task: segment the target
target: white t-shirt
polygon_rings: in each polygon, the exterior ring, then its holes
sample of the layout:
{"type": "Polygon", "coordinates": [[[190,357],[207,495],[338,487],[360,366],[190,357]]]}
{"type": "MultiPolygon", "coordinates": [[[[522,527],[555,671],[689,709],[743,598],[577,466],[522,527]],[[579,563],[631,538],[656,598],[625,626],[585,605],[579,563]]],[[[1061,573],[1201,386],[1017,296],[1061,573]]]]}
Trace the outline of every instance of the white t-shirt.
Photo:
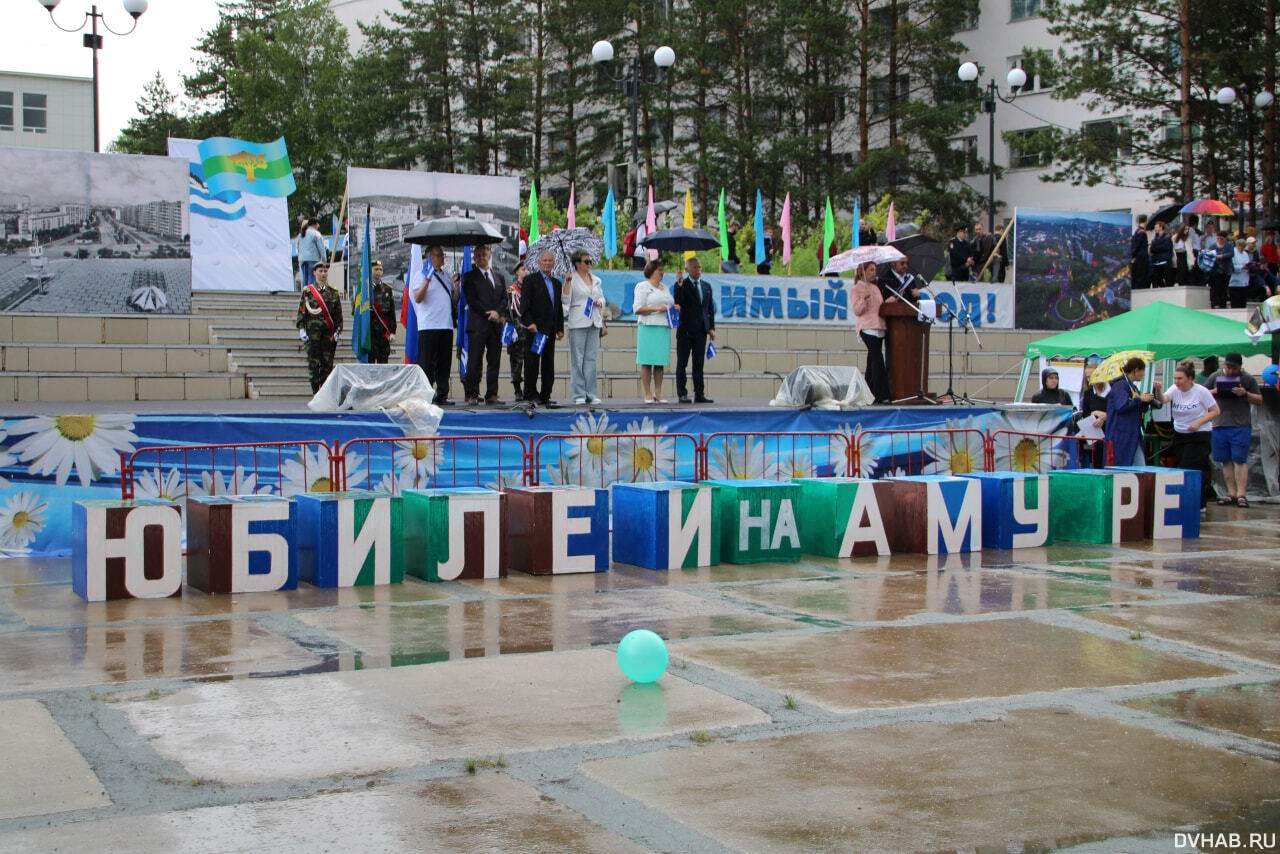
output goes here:
{"type": "Polygon", "coordinates": [[[410,285],[410,293],[418,330],[453,329],[453,307],[452,303],[453,277],[447,269],[435,271],[421,302],[412,301],[412,295],[421,286],[423,279],[422,271],[420,267],[413,275],[410,285]],[[450,288],[447,292],[441,281],[450,288]]]}
{"type": "MultiPolygon", "coordinates": [[[[1186,393],[1174,386],[1167,391],[1173,416],[1174,430],[1179,433],[1192,433],[1190,426],[1192,422],[1203,417],[1216,403],[1212,394],[1206,387],[1194,382],[1192,386],[1186,393]]],[[[1200,426],[1196,432],[1208,432],[1212,430],[1212,420],[1208,420],[1200,426]]]]}

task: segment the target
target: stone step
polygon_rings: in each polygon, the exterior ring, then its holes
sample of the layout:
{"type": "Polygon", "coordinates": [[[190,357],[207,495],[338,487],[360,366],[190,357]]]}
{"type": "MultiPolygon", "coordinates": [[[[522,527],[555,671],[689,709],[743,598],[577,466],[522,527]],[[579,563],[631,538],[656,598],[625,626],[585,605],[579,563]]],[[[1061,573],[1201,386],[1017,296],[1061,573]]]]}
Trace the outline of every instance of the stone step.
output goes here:
{"type": "Polygon", "coordinates": [[[0,375],[0,401],[19,402],[56,401],[182,400],[222,400],[243,398],[247,395],[244,375],[230,372],[204,372],[113,374],[87,375],[83,372],[57,372],[7,371],[0,375]]]}

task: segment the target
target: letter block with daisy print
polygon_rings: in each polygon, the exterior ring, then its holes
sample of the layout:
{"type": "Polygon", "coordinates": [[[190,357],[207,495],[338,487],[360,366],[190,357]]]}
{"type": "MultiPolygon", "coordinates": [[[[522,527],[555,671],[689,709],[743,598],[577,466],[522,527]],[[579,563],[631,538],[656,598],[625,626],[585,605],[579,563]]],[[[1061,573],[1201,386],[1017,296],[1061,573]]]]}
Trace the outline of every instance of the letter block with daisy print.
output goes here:
{"type": "Polygon", "coordinates": [[[423,490],[405,489],[401,495],[405,544],[405,569],[411,575],[430,581],[449,581],[459,579],[495,579],[507,576],[506,495],[480,486],[443,489],[423,490]]]}
{"type": "Polygon", "coordinates": [[[801,558],[802,548],[796,517],[796,507],[800,494],[800,487],[793,483],[768,480],[736,480],[726,479],[700,482],[720,487],[722,491],[720,530],[722,560],[733,563],[780,562],[793,561],[801,558]]]}
{"type": "Polygon", "coordinates": [[[286,497],[270,495],[217,495],[213,496],[192,496],[187,503],[188,556],[187,561],[187,584],[206,593],[246,593],[296,589],[298,577],[297,523],[298,505],[286,497]]]}
{"type": "Polygon", "coordinates": [[[533,574],[549,574],[603,572],[609,568],[609,494],[608,489],[560,485],[512,487],[507,490],[508,538],[507,549],[509,569],[533,574]]]}
{"type": "Polygon", "coordinates": [[[646,483],[616,483],[612,486],[613,504],[613,558],[618,562],[659,570],[702,567],[720,563],[720,540],[718,524],[721,510],[720,488],[714,485],[677,482],[650,482],[646,483]]]}
{"type": "Polygon", "coordinates": [[[797,518],[802,548],[805,553],[834,557],[846,557],[890,554],[890,547],[881,508],[888,505],[889,488],[887,482],[865,478],[832,477],[828,478],[796,478],[791,481],[800,487],[797,518]]]}
{"type": "Polygon", "coordinates": [[[1200,505],[1202,472],[1195,470],[1149,466],[1118,466],[1113,469],[1135,474],[1138,480],[1139,498],[1142,513],[1144,537],[1152,539],[1200,538],[1200,505]]]}
{"type": "Polygon", "coordinates": [[[1095,543],[1112,543],[1145,539],[1145,534],[1138,477],[1135,473],[1109,469],[1080,469],[1050,471],[1051,536],[1056,540],[1095,543]]]}
{"type": "Polygon", "coordinates": [[[1048,475],[1026,472],[997,471],[971,473],[962,476],[979,481],[981,493],[982,523],[982,538],[984,547],[1002,549],[1039,547],[1048,543],[1050,534],[1049,483],[1048,475]]]}
{"type": "Polygon", "coordinates": [[[977,481],[969,478],[947,475],[916,475],[887,480],[892,510],[889,523],[890,545],[894,552],[946,554],[981,550],[983,542],[981,488],[977,481]]]}
{"type": "Polygon", "coordinates": [[[73,508],[72,586],[74,591],[88,602],[130,598],[163,598],[180,594],[182,581],[182,519],[179,504],[163,499],[138,499],[134,500],[93,500],[76,502],[73,508]]]}
{"type": "Polygon", "coordinates": [[[344,587],[395,584],[403,582],[403,548],[400,500],[385,493],[368,491],[348,491],[327,493],[300,493],[292,497],[298,506],[297,530],[299,578],[318,587],[344,587]]]}

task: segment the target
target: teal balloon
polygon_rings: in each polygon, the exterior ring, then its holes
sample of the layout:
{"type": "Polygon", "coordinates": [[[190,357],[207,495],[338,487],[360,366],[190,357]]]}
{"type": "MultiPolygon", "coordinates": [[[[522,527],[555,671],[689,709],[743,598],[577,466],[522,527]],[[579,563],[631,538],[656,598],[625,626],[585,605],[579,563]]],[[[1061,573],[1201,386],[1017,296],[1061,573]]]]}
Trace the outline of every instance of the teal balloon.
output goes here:
{"type": "Polygon", "coordinates": [[[617,654],[618,664],[623,674],[634,682],[644,684],[653,682],[663,675],[668,666],[669,658],[667,647],[663,639],[654,632],[644,629],[631,631],[619,643],[617,654]]]}

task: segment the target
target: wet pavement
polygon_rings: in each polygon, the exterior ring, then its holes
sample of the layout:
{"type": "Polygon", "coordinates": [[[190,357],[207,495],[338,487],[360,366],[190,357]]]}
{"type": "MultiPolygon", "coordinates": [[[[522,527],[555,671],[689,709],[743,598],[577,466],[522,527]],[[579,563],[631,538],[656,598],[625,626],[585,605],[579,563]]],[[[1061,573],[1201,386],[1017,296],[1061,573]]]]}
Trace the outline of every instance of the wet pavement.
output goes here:
{"type": "Polygon", "coordinates": [[[411,578],[396,587],[219,596],[189,590],[165,600],[83,603],[70,589],[70,559],[13,559],[0,562],[0,845],[3,851],[661,851],[1162,852],[1280,850],[1280,526],[1271,509],[1211,509],[1200,541],[1051,546],[1014,551],[842,560],[807,556],[793,564],[728,565],[666,573],[616,565],[607,573],[429,584],[411,578]],[[615,666],[616,642],[634,628],[651,628],[668,640],[672,666],[655,685],[632,685],[615,666]]]}

